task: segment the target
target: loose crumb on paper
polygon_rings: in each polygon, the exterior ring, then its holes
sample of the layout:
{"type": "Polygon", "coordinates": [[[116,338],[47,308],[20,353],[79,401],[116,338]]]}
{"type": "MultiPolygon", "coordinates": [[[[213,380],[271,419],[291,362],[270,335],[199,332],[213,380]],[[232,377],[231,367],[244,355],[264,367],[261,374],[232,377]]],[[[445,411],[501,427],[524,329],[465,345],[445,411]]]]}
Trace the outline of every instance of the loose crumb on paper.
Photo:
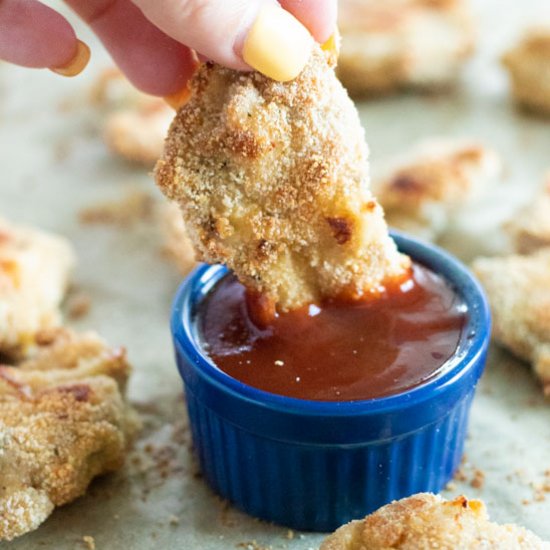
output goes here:
{"type": "Polygon", "coordinates": [[[82,537],[82,541],[87,549],[88,550],[96,550],[95,538],[89,535],[85,535],[82,537]]]}
{"type": "Polygon", "coordinates": [[[86,316],[89,312],[91,308],[92,303],[91,298],[87,293],[83,292],[77,292],[74,294],[69,296],[67,303],[67,313],[70,319],[75,320],[80,319],[86,316]]]}
{"type": "Polygon", "coordinates": [[[126,227],[141,221],[146,221],[151,219],[154,213],[154,198],[148,193],[141,190],[133,189],[125,193],[123,197],[117,200],[106,201],[91,205],[79,211],[79,221],[84,224],[102,224],[126,227]]]}

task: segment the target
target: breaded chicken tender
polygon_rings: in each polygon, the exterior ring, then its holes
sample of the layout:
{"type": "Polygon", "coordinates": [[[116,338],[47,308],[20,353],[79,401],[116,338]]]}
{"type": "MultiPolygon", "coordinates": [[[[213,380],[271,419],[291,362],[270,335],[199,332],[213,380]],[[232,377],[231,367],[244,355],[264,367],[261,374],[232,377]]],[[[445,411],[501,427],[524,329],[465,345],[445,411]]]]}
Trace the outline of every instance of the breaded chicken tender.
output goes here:
{"type": "Polygon", "coordinates": [[[128,440],[138,427],[137,417],[123,397],[129,369],[124,350],[110,348],[93,333],[78,335],[64,329],[39,332],[36,346],[30,351],[28,357],[16,365],[0,367],[0,540],[10,540],[36,528],[49,516],[55,507],[65,504],[84,494],[93,477],[121,468],[128,440]]]}
{"type": "Polygon", "coordinates": [[[427,90],[447,87],[455,81],[462,66],[473,50],[475,41],[473,20],[468,0],[341,0],[339,11],[339,26],[342,36],[342,42],[337,74],[351,95],[378,95],[411,88],[427,90]]]}
{"type": "Polygon", "coordinates": [[[0,218],[0,355],[13,356],[24,352],[26,347],[32,344],[34,336],[39,330],[56,326],[60,323],[60,304],[65,294],[75,260],[71,246],[65,239],[48,233],[27,227],[14,225],[0,218]]]}
{"type": "Polygon", "coordinates": [[[399,254],[387,231],[382,210],[368,189],[368,152],[358,114],[322,51],[316,46],[306,67],[295,80],[285,83],[276,82],[256,72],[242,73],[209,63],[203,65],[192,80],[192,97],[179,112],[169,132],[163,157],[156,166],[156,180],[163,192],[181,206],[189,235],[201,261],[226,264],[252,292],[264,297],[281,312],[326,298],[343,295],[354,298],[377,291],[387,279],[408,276],[410,260],[399,254]]]}
{"type": "Polygon", "coordinates": [[[546,176],[545,185],[534,201],[525,207],[519,210],[509,222],[505,224],[505,228],[512,239],[516,251],[521,254],[529,254],[543,247],[550,247],[550,170],[546,176]]]}
{"type": "Polygon", "coordinates": [[[531,532],[522,527],[512,524],[499,525],[490,521],[484,502],[477,500],[469,500],[462,495],[449,502],[436,494],[421,493],[386,505],[362,520],[353,521],[340,528],[323,542],[319,550],[509,550],[550,550],[550,544],[541,540],[531,532]]]}
{"type": "Polygon", "coordinates": [[[493,335],[496,340],[519,357],[531,363],[535,372],[542,384],[546,395],[550,395],[550,248],[544,248],[531,256],[514,256],[477,259],[473,264],[473,270],[481,282],[487,292],[493,315],[493,335]]]}
{"type": "Polygon", "coordinates": [[[508,70],[510,76],[513,96],[519,105],[535,113],[550,116],[550,24],[545,26],[528,29],[519,43],[503,56],[503,64],[508,70]]]}
{"type": "Polygon", "coordinates": [[[195,252],[186,231],[185,226],[180,208],[175,203],[167,203],[162,205],[160,212],[160,220],[164,241],[164,249],[168,256],[176,265],[182,275],[186,275],[196,265],[195,256],[195,252]]]}
{"type": "Polygon", "coordinates": [[[435,239],[445,231],[455,214],[481,197],[492,187],[501,171],[501,162],[499,156],[494,151],[478,142],[472,141],[441,139],[433,139],[418,144],[402,156],[390,161],[379,177],[373,180],[373,192],[386,212],[386,220],[390,226],[410,232],[427,239],[435,239]]]}
{"type": "Polygon", "coordinates": [[[174,115],[174,110],[161,98],[147,95],[135,89],[117,69],[110,69],[103,72],[92,91],[92,98],[95,104],[101,107],[104,111],[103,137],[110,150],[128,161],[152,168],[161,155],[165,137],[174,115]]]}

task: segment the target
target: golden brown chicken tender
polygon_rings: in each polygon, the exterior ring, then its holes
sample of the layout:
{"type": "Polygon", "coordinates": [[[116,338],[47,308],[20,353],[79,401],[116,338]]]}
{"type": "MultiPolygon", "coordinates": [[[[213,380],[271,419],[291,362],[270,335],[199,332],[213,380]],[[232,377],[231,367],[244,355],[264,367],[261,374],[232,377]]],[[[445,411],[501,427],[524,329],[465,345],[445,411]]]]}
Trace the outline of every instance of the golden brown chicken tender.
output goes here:
{"type": "Polygon", "coordinates": [[[514,256],[477,259],[473,264],[473,270],[481,282],[487,292],[493,315],[493,334],[495,339],[519,357],[531,363],[544,388],[545,394],[550,394],[550,248],[543,248],[535,254],[528,256],[514,256]]]}
{"type": "Polygon", "coordinates": [[[382,210],[368,189],[367,148],[357,112],[320,48],[316,47],[305,69],[295,80],[285,83],[276,82],[258,73],[242,73],[209,63],[202,66],[191,83],[192,97],[179,112],[169,132],[163,157],[156,166],[156,179],[163,192],[181,206],[189,235],[197,250],[199,259],[212,263],[225,263],[250,290],[267,297],[283,311],[338,295],[359,297],[377,290],[389,278],[404,277],[408,272],[409,260],[399,254],[388,234],[382,210]]]}
{"type": "Polygon", "coordinates": [[[128,439],[138,427],[137,416],[122,397],[129,370],[124,350],[110,348],[95,334],[78,335],[63,329],[40,332],[36,339],[37,345],[29,351],[29,356],[17,365],[0,366],[0,502],[0,540],[10,540],[38,527],[56,507],[65,504],[84,494],[89,483],[95,476],[118,469],[123,463],[128,439]]]}
{"type": "Polygon", "coordinates": [[[0,355],[13,356],[24,352],[26,347],[32,344],[34,336],[39,330],[56,326],[60,323],[60,312],[59,307],[64,296],[75,260],[71,246],[65,239],[36,229],[14,225],[0,218],[0,355]]]}
{"type": "Polygon", "coordinates": [[[517,103],[535,113],[550,116],[550,25],[528,29],[518,44],[503,56],[503,64],[508,70],[510,75],[513,95],[517,103]]]}
{"type": "Polygon", "coordinates": [[[531,203],[517,212],[513,218],[504,226],[511,237],[516,251],[521,254],[529,254],[543,247],[550,247],[550,172],[548,172],[544,186],[541,191],[531,203]]]}
{"type": "Polygon", "coordinates": [[[352,95],[378,95],[406,88],[429,89],[446,87],[455,80],[464,62],[473,51],[475,41],[473,20],[468,2],[464,0],[341,0],[339,14],[339,27],[342,34],[342,45],[337,72],[340,79],[352,95]]]}
{"type": "Polygon", "coordinates": [[[550,545],[522,527],[511,524],[500,525],[490,521],[484,503],[478,500],[469,500],[461,495],[450,502],[434,494],[422,493],[386,505],[362,520],[354,521],[340,528],[322,543],[320,550],[513,550],[548,550],[550,545]]]}
{"type": "Polygon", "coordinates": [[[373,191],[383,208],[389,225],[418,235],[428,239],[435,239],[446,230],[455,214],[481,197],[492,187],[501,171],[501,162],[497,153],[480,143],[468,140],[433,139],[417,144],[402,156],[392,161],[373,182],[373,191]]]}

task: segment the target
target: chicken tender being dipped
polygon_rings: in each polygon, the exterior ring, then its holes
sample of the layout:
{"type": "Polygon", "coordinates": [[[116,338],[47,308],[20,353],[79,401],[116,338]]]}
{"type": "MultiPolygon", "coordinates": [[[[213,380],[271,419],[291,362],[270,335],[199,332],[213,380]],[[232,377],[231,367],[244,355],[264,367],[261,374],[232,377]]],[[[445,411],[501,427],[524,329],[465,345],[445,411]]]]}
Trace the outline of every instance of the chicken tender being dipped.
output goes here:
{"type": "Polygon", "coordinates": [[[368,150],[356,109],[336,77],[329,56],[316,46],[306,67],[296,79],[285,83],[276,82],[256,72],[242,73],[209,63],[202,65],[191,83],[192,96],[179,112],[169,131],[164,154],[156,168],[157,183],[166,195],[181,206],[189,235],[201,261],[227,264],[250,291],[283,312],[325,299],[337,297],[358,298],[378,292],[387,280],[409,276],[410,260],[399,253],[388,233],[382,210],[368,189],[368,150]]]}
{"type": "Polygon", "coordinates": [[[75,260],[71,246],[65,239],[32,228],[14,225],[0,218],[0,356],[15,356],[25,353],[25,348],[33,344],[34,336],[38,331],[56,326],[60,323],[60,312],[59,307],[65,294],[75,260]]]}
{"type": "Polygon", "coordinates": [[[136,414],[124,400],[124,391],[129,372],[129,367],[123,350],[109,348],[104,341],[92,333],[79,335],[63,329],[40,332],[36,338],[37,345],[29,350],[28,356],[16,365],[0,367],[0,469],[2,482],[0,489],[0,540],[10,540],[36,528],[49,516],[55,507],[65,504],[84,494],[93,477],[121,468],[128,442],[138,425],[136,414]]]}
{"type": "Polygon", "coordinates": [[[550,550],[550,543],[542,541],[533,533],[522,527],[512,524],[499,525],[490,521],[484,502],[477,500],[469,500],[462,495],[449,502],[436,494],[420,493],[384,506],[362,520],[353,521],[343,526],[325,540],[319,550],[428,550],[432,549],[447,550],[550,550]]]}

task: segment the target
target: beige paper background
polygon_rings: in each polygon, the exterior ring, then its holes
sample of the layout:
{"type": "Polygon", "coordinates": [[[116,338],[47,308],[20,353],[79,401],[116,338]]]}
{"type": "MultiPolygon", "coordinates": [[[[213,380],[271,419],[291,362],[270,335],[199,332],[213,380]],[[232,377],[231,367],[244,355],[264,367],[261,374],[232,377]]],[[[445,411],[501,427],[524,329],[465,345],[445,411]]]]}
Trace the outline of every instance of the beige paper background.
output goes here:
{"type": "MultiPolygon", "coordinates": [[[[113,343],[126,345],[135,368],[129,394],[145,418],[145,430],[124,471],[93,483],[88,495],[59,510],[38,530],[4,547],[29,550],[44,548],[69,549],[83,547],[82,536],[93,535],[98,549],[127,549],[170,548],[217,550],[234,548],[239,544],[255,541],[262,548],[302,550],[319,547],[322,535],[294,533],[247,518],[219,501],[197,476],[191,456],[179,380],[173,361],[168,329],[170,302],[179,280],[176,270],[160,256],[158,230],[149,222],[122,229],[110,226],[83,226],[76,220],[79,209],[101,200],[118,199],[130,188],[154,191],[149,175],[109,155],[99,137],[97,115],[86,105],[85,94],[96,74],[109,60],[81,24],[78,34],[93,44],[94,60],[82,77],[65,80],[46,71],[31,71],[0,64],[0,215],[60,232],[72,240],[80,257],[75,284],[93,297],[92,311],[76,326],[97,329],[113,343]]],[[[526,23],[550,19],[549,0],[473,0],[481,21],[481,51],[466,69],[461,90],[448,97],[398,97],[358,105],[371,149],[374,170],[384,156],[398,152],[419,138],[435,135],[477,137],[494,146],[505,157],[506,177],[486,202],[459,221],[444,243],[467,261],[479,253],[496,253],[506,245],[498,229],[499,222],[533,195],[546,168],[550,168],[550,124],[515,112],[507,95],[507,80],[497,61],[499,53],[526,23]]],[[[485,499],[495,520],[521,523],[550,540],[550,500],[522,504],[522,499],[533,500],[533,483],[541,483],[550,464],[550,403],[544,401],[527,367],[495,347],[474,404],[467,448],[466,482],[459,482],[446,496],[462,493],[485,499]],[[469,486],[475,467],[485,472],[485,484],[480,490],[469,486]]]]}

